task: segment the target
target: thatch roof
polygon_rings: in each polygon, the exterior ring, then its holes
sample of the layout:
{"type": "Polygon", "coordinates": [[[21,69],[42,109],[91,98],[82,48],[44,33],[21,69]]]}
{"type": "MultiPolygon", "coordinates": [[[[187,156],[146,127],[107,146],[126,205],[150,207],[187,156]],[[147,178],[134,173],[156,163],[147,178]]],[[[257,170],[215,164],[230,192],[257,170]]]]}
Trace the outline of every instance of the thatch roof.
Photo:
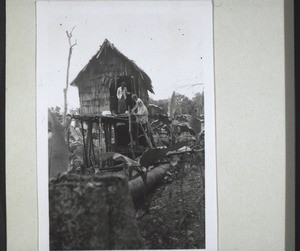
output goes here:
{"type": "Polygon", "coordinates": [[[71,82],[70,86],[79,86],[83,81],[85,73],[88,72],[90,68],[94,69],[98,67],[98,68],[101,67],[100,61],[105,57],[113,54],[119,58],[125,66],[124,71],[124,75],[136,73],[134,74],[137,74],[141,77],[142,81],[145,86],[146,89],[152,93],[154,93],[150,78],[141,68],[137,66],[133,60],[131,60],[123,54],[111,43],[106,39],[105,39],[102,45],[98,51],[97,52],[84,67],[78,74],[75,79],[71,82]]]}

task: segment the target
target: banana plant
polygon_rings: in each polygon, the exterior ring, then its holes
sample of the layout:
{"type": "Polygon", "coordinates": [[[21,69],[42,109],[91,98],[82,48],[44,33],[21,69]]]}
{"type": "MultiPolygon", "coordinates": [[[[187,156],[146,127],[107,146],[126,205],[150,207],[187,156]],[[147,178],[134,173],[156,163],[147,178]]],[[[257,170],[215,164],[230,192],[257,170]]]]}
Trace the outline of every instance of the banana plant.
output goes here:
{"type": "Polygon", "coordinates": [[[68,166],[70,154],[68,147],[65,140],[65,128],[59,121],[55,113],[48,110],[48,152],[49,174],[49,178],[55,178],[58,174],[66,172],[68,170],[68,166]]]}

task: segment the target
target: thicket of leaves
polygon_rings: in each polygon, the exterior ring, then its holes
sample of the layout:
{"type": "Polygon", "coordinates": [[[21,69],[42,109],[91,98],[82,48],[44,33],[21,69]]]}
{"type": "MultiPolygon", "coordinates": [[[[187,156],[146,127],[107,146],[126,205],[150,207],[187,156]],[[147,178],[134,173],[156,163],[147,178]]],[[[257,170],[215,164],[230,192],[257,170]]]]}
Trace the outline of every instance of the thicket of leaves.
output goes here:
{"type": "Polygon", "coordinates": [[[50,181],[49,186],[50,233],[50,250],[83,250],[142,249],[141,239],[135,218],[135,212],[127,183],[127,179],[120,175],[92,176],[66,174],[50,181]]]}
{"type": "Polygon", "coordinates": [[[62,173],[66,171],[68,166],[70,153],[67,145],[65,141],[65,131],[63,126],[59,120],[59,117],[54,113],[48,110],[48,155],[49,173],[49,177],[55,177],[58,173],[62,173]]]}
{"type": "Polygon", "coordinates": [[[204,159],[200,153],[198,154],[186,154],[180,157],[181,161],[165,178],[163,186],[159,187],[154,194],[150,195],[150,211],[151,213],[139,220],[139,227],[147,249],[201,249],[205,248],[205,196],[204,159]]]}
{"type": "MultiPolygon", "coordinates": [[[[172,106],[174,110],[174,115],[186,114],[191,115],[192,115],[199,118],[200,117],[204,114],[204,93],[200,93],[200,92],[196,93],[192,99],[191,99],[184,95],[174,92],[172,96],[174,95],[174,104],[170,106],[172,106]]],[[[172,97],[168,99],[155,100],[151,98],[149,100],[149,104],[153,104],[159,106],[165,114],[168,114],[171,101],[172,97]]]]}
{"type": "Polygon", "coordinates": [[[152,120],[151,125],[154,136],[153,136],[155,141],[158,146],[169,146],[177,142],[188,141],[188,146],[196,145],[201,148],[205,147],[204,146],[204,127],[201,126],[201,122],[203,126],[203,121],[190,115],[186,114],[179,115],[175,115],[173,119],[169,119],[166,115],[163,119],[161,117],[155,120],[152,120]]]}

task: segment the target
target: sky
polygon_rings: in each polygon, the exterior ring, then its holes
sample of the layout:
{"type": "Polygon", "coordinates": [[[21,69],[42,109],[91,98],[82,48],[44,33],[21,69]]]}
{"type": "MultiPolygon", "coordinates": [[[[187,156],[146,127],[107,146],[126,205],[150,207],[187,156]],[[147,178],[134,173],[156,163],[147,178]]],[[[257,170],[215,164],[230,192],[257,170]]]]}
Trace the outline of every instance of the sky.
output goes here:
{"type": "MultiPolygon", "coordinates": [[[[212,39],[209,35],[212,31],[207,28],[212,26],[207,24],[212,22],[209,1],[193,1],[84,1],[61,2],[49,1],[37,2],[37,86],[43,86],[47,94],[48,107],[53,106],[63,107],[63,89],[66,84],[67,63],[69,48],[66,30],[71,31],[74,26],[72,42],[77,41],[77,45],[73,47],[69,76],[69,83],[73,80],[79,72],[97,52],[106,38],[112,43],[125,55],[132,60],[150,76],[155,94],[149,95],[156,100],[170,98],[174,90],[191,98],[198,92],[202,92],[206,82],[208,71],[205,63],[211,61],[206,49],[211,47],[212,39]]],[[[68,96],[69,109],[79,107],[79,99],[77,87],[69,87],[68,96]]]]}

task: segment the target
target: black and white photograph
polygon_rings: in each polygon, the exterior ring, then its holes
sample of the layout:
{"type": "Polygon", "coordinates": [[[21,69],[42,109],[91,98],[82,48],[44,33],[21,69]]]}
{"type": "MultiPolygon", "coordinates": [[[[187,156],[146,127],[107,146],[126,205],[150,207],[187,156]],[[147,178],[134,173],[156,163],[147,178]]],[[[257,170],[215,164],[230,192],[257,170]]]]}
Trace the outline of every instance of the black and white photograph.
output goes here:
{"type": "Polygon", "coordinates": [[[212,3],[206,0],[190,1],[112,1],[37,1],[36,6],[37,62],[36,62],[38,182],[39,226],[39,250],[131,250],[178,249],[217,250],[217,225],[214,94],[212,3]]]}

